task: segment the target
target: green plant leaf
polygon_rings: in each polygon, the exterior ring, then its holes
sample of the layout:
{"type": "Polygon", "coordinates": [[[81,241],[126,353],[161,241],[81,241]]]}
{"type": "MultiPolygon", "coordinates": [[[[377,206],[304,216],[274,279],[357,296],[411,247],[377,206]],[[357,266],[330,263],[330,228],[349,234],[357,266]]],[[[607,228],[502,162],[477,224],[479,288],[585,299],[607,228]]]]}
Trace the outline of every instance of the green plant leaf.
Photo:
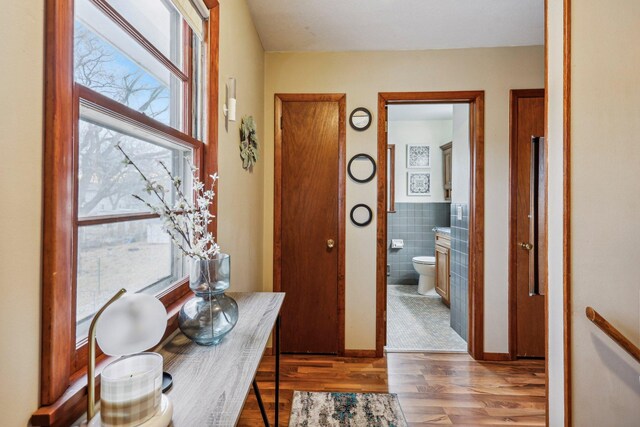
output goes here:
{"type": "Polygon", "coordinates": [[[259,150],[258,147],[257,133],[255,127],[255,122],[252,116],[243,116],[240,127],[240,156],[243,162],[243,168],[248,169],[257,163],[259,150]]]}

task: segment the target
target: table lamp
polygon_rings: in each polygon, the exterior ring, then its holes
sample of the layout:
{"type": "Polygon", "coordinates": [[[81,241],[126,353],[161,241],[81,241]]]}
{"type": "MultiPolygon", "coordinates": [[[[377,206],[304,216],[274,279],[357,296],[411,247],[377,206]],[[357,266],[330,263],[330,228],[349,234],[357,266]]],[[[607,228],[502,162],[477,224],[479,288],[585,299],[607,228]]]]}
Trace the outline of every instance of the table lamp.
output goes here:
{"type": "Polygon", "coordinates": [[[95,314],[89,330],[88,385],[87,418],[86,426],[91,427],[166,427],[170,424],[173,411],[171,401],[162,392],[163,358],[160,354],[144,351],[157,345],[164,335],[167,313],[162,303],[154,296],[142,294],[128,294],[122,289],[95,314]],[[105,354],[120,357],[105,367],[101,374],[100,411],[96,414],[95,401],[95,346],[96,340],[105,354]]]}

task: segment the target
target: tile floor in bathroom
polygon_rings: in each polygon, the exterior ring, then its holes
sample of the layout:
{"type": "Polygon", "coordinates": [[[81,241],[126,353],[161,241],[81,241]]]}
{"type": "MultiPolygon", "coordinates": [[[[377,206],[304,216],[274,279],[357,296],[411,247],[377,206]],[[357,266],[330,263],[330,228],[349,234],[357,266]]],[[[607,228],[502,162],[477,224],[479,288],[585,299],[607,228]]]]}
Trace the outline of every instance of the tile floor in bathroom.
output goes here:
{"type": "Polygon", "coordinates": [[[450,309],[442,303],[439,296],[424,296],[417,293],[417,285],[388,285],[387,290],[387,351],[467,351],[467,344],[450,326],[450,309]]]}

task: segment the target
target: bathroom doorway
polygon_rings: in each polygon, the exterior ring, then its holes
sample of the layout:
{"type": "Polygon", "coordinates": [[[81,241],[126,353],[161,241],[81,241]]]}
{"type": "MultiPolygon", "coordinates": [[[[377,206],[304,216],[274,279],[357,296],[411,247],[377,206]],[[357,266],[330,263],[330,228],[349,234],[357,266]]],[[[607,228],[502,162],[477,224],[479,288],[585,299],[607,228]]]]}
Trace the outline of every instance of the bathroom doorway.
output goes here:
{"type": "Polygon", "coordinates": [[[419,351],[466,352],[468,281],[463,271],[468,263],[469,104],[429,103],[410,104],[391,104],[387,106],[387,141],[389,149],[395,153],[387,159],[387,190],[389,205],[387,216],[387,339],[385,350],[390,351],[419,351]],[[455,216],[459,209],[461,214],[459,221],[455,216]]]}
{"type": "Polygon", "coordinates": [[[379,100],[378,164],[381,170],[378,179],[378,218],[377,279],[378,301],[377,306],[377,353],[400,351],[468,352],[477,359],[482,355],[482,287],[482,251],[470,250],[483,246],[483,92],[432,92],[428,93],[380,93],[379,100]]]}

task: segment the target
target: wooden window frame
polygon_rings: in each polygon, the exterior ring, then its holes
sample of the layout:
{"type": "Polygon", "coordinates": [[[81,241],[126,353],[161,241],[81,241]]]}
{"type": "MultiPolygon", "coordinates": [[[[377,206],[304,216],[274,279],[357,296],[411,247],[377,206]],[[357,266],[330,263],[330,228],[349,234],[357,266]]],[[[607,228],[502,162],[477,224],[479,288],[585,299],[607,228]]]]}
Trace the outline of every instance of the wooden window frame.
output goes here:
{"type": "MultiPolygon", "coordinates": [[[[53,64],[45,67],[45,109],[43,203],[42,312],[42,337],[40,407],[32,416],[31,425],[66,425],[78,418],[86,410],[86,384],[86,352],[80,347],[76,352],[74,288],[75,255],[74,248],[77,223],[76,207],[77,127],[80,98],[120,115],[137,124],[183,141],[184,145],[192,148],[203,177],[207,177],[217,171],[219,13],[218,0],[204,0],[210,10],[210,18],[206,26],[205,43],[206,64],[204,100],[206,105],[205,130],[206,144],[192,138],[192,109],[185,108],[182,131],[176,130],[74,82],[73,54],[74,48],[74,0],[53,0],[45,2],[45,64],[53,64]]],[[[90,0],[184,82],[184,105],[191,105],[193,86],[191,79],[191,48],[185,49],[183,71],[176,67],[109,5],[108,0],[90,0]]],[[[190,296],[187,280],[181,279],[158,296],[168,309],[166,337],[176,329],[179,308],[190,296]]],[[[142,219],[152,214],[99,217],[87,221],[106,223],[122,220],[142,219]]],[[[110,359],[103,355],[98,362],[97,374],[110,359]]],[[[191,30],[185,26],[184,43],[190,46],[191,30]]],[[[216,233],[218,223],[214,220],[210,226],[210,232],[216,233]]],[[[217,214],[217,198],[212,207],[212,214],[217,214]]]]}
{"type": "MultiPolygon", "coordinates": [[[[162,124],[151,118],[78,83],[74,83],[73,95],[74,111],[74,139],[73,143],[74,159],[73,174],[74,182],[78,172],[79,156],[78,149],[79,139],[78,135],[80,115],[79,108],[82,102],[89,103],[97,109],[104,111],[111,117],[117,117],[119,121],[174,138],[177,144],[193,150],[194,165],[200,169],[200,179],[203,179],[202,162],[203,143],[192,137],[167,125],[162,124]]],[[[100,216],[94,216],[87,218],[78,219],[78,186],[74,185],[73,251],[72,258],[73,262],[72,273],[72,308],[76,307],[77,274],[77,235],[80,227],[142,220],[146,219],[159,218],[159,215],[151,213],[135,213],[100,216]]],[[[87,337],[77,343],[75,333],[71,330],[72,341],[71,368],[72,376],[79,372],[83,372],[87,365],[88,359],[88,342],[87,337]]],[[[157,295],[166,308],[189,292],[188,277],[181,277],[174,281],[164,290],[157,295]]],[[[72,318],[71,325],[72,329],[77,322],[75,309],[71,311],[72,318]]],[[[101,358],[103,352],[97,347],[96,357],[101,358]]],[[[184,81],[185,88],[191,85],[188,81],[184,81]]]]}

